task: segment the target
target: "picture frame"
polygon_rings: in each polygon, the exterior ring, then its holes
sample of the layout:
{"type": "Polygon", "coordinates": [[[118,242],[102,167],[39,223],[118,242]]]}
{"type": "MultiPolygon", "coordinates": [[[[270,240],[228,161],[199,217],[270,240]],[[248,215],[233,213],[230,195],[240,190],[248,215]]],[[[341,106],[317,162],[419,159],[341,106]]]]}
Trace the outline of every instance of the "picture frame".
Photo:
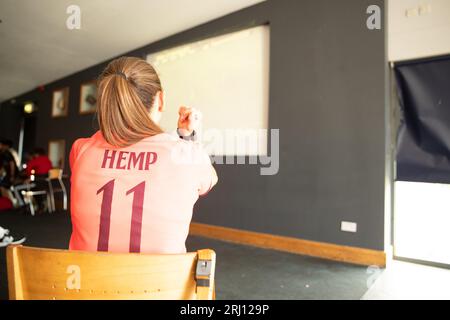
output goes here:
{"type": "Polygon", "coordinates": [[[91,114],[96,112],[97,104],[97,87],[95,79],[87,82],[82,83],[80,87],[80,91],[79,112],[81,114],[91,114]]]}
{"type": "Polygon", "coordinates": [[[52,163],[53,168],[59,168],[63,169],[65,164],[65,140],[61,139],[56,139],[54,140],[50,140],[48,144],[48,156],[50,160],[52,163]]]}
{"type": "Polygon", "coordinates": [[[68,115],[69,103],[69,87],[65,87],[63,88],[57,89],[53,91],[52,98],[52,116],[53,118],[58,117],[64,117],[68,115]]]}

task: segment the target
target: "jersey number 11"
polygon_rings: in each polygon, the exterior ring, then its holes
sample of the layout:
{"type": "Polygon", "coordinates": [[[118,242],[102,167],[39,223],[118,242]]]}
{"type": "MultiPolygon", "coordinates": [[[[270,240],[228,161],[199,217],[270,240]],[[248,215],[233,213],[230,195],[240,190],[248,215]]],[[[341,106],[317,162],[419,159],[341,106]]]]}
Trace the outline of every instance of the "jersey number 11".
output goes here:
{"type": "MultiPolygon", "coordinates": [[[[132,214],[131,223],[130,237],[129,252],[140,252],[142,221],[143,206],[145,187],[145,180],[126,192],[126,196],[133,192],[132,214]]],[[[103,192],[103,196],[101,205],[101,209],[98,244],[97,249],[99,251],[108,251],[110,228],[111,208],[114,189],[114,184],[115,180],[113,179],[97,190],[97,195],[103,192]]]]}

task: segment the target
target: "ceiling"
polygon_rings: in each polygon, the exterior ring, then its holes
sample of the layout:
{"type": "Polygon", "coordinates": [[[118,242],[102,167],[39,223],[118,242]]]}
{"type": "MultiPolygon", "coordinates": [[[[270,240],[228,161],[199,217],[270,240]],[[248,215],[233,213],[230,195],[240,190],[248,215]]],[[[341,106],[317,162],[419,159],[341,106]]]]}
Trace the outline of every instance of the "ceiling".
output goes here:
{"type": "Polygon", "coordinates": [[[233,12],[265,0],[88,0],[0,0],[0,74],[0,101],[4,101],[25,92],[121,54],[233,12]],[[66,11],[71,4],[77,4],[81,11],[81,29],[72,31],[66,27],[66,21],[70,15],[66,11]]]}

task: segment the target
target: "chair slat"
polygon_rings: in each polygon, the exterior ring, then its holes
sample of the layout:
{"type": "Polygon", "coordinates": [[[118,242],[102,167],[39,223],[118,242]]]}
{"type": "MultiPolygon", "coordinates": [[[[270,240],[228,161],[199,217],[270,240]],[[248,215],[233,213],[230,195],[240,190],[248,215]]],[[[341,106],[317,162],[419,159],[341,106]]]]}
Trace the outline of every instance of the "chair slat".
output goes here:
{"type": "MultiPolygon", "coordinates": [[[[211,288],[197,290],[195,275],[198,253],[176,254],[128,254],[89,252],[34,248],[19,246],[10,246],[7,250],[8,278],[10,299],[168,299],[213,299],[211,288]]],[[[215,255],[213,250],[200,250],[202,256],[212,257],[215,265],[215,255]]]]}

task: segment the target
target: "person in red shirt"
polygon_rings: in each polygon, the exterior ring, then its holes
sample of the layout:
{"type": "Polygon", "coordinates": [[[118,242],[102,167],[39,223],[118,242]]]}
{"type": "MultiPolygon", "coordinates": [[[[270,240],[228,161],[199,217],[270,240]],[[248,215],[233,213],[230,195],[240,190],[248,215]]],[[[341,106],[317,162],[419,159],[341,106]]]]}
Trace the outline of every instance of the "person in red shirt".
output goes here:
{"type": "MultiPolygon", "coordinates": [[[[25,169],[21,172],[20,179],[14,186],[15,206],[23,206],[26,204],[21,193],[22,190],[29,190],[31,187],[34,190],[47,190],[48,186],[48,182],[47,180],[49,171],[53,168],[52,164],[49,158],[46,154],[44,148],[35,148],[31,154],[31,158],[27,161],[25,169]],[[32,186],[29,185],[32,181],[32,186]]],[[[41,196],[38,201],[39,206],[44,206],[46,202],[43,202],[41,196]]]]}
{"type": "Polygon", "coordinates": [[[26,173],[28,177],[32,175],[33,174],[39,176],[47,175],[50,170],[51,168],[52,170],[52,164],[50,160],[43,149],[41,148],[37,148],[33,151],[32,158],[32,159],[27,162],[26,167],[26,173]]]}

